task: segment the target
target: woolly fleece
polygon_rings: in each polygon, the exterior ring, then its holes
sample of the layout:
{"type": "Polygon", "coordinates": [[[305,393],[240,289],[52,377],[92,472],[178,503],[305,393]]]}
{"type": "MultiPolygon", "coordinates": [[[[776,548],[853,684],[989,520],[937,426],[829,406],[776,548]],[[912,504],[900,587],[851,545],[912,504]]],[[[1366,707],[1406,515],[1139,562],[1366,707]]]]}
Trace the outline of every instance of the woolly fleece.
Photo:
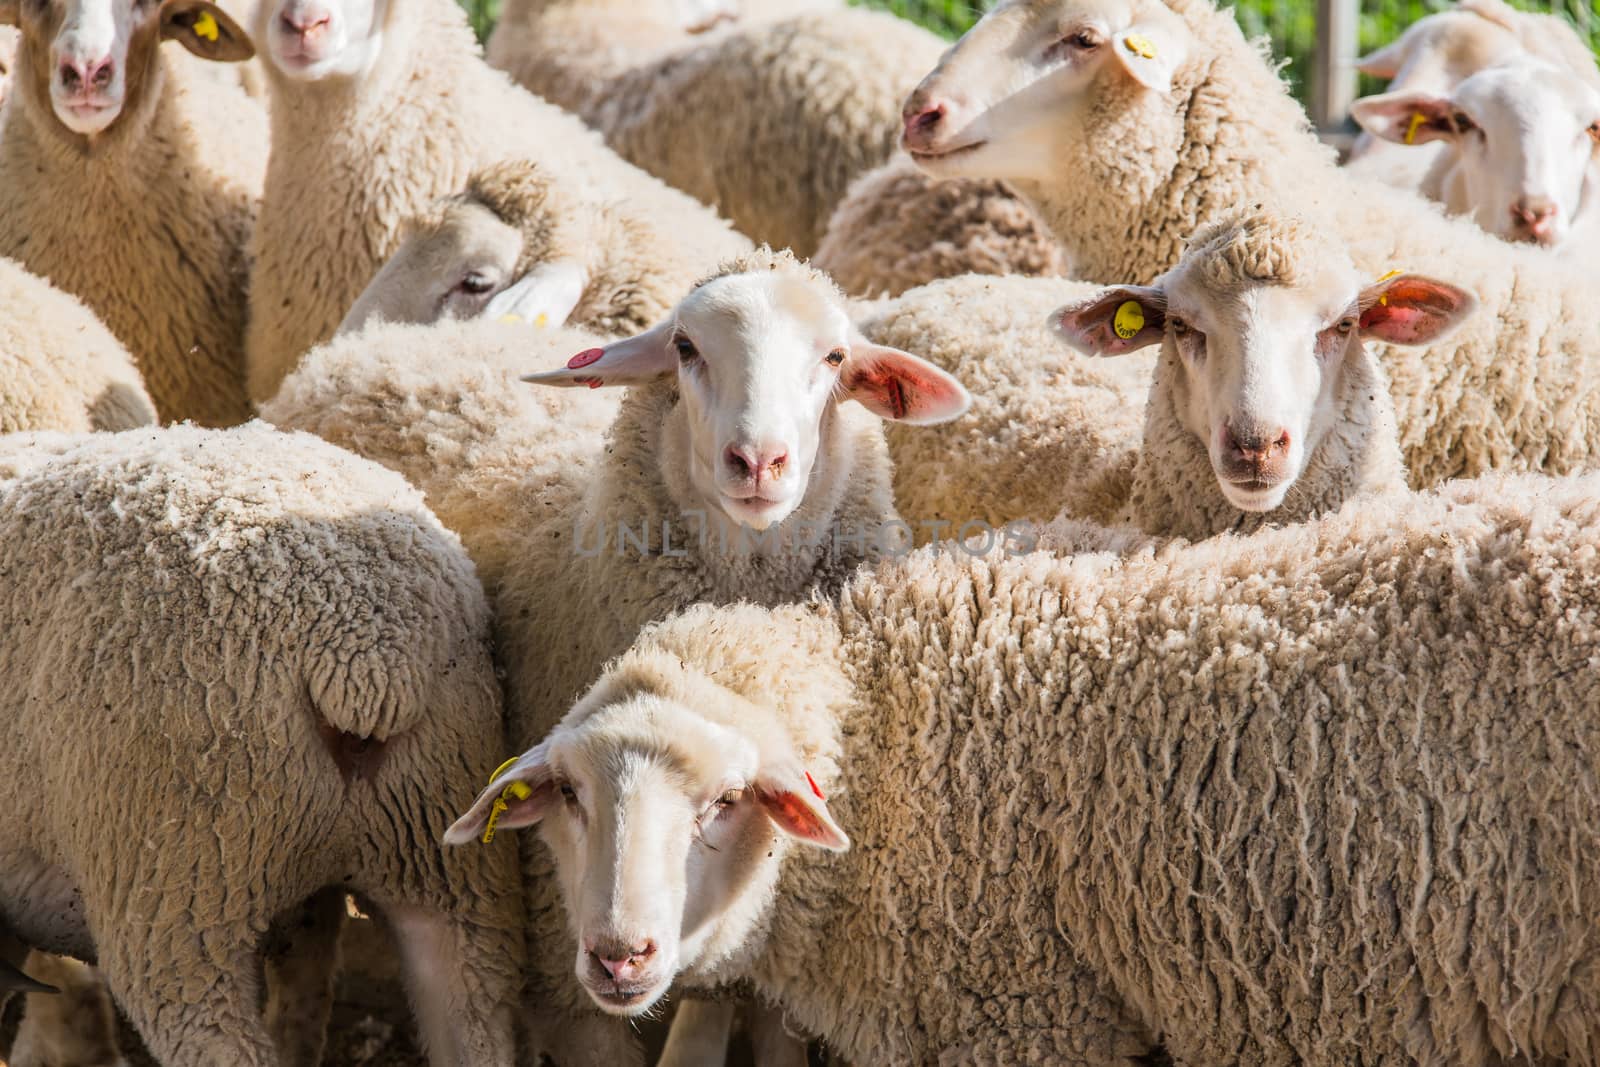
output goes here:
{"type": "Polygon", "coordinates": [[[486,605],[467,556],[400,478],[318,440],[253,424],[226,433],[186,427],[108,435],[11,435],[0,439],[0,573],[0,664],[12,680],[0,702],[9,737],[0,750],[0,779],[11,784],[11,816],[0,831],[0,888],[8,921],[36,947],[97,959],[113,994],[160,1062],[176,1066],[276,1064],[260,1009],[261,939],[273,919],[325,885],[356,893],[419,939],[420,978],[464,1062],[509,1065],[522,936],[518,884],[508,856],[487,851],[438,849],[448,798],[477,787],[503,742],[498,689],[489,655],[486,605]],[[326,743],[326,730],[371,740],[355,746],[326,743]],[[84,805],[110,789],[118,803],[84,805]],[[355,761],[342,775],[334,750],[355,761]]]}

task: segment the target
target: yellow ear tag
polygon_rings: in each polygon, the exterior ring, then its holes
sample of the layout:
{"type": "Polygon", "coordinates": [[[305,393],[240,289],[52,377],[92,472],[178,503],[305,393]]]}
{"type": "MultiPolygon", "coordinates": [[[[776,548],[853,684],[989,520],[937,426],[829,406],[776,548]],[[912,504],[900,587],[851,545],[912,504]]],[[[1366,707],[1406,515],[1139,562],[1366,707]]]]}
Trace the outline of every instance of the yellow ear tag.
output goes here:
{"type": "Polygon", "coordinates": [[[540,313],[536,318],[533,325],[538,328],[544,328],[548,326],[548,316],[544,313],[540,313]]]}
{"type": "MultiPolygon", "coordinates": [[[[1404,272],[1399,269],[1392,269],[1377,279],[1376,282],[1380,283],[1400,275],[1404,272]]],[[[1383,306],[1387,306],[1387,293],[1380,295],[1379,304],[1383,306]]]]}
{"type": "Polygon", "coordinates": [[[503,324],[514,324],[521,323],[523,320],[519,314],[509,313],[500,317],[497,321],[503,324]]]}
{"type": "Polygon", "coordinates": [[[1158,53],[1154,42],[1142,35],[1130,34],[1124,38],[1124,45],[1132,52],[1142,58],[1152,60],[1156,58],[1158,53]]]}
{"type": "Polygon", "coordinates": [[[202,10],[196,14],[192,27],[192,29],[196,36],[215,43],[219,37],[219,27],[214,16],[208,11],[202,10]]]}
{"type": "Polygon", "coordinates": [[[1125,340],[1133,339],[1144,327],[1146,320],[1142,307],[1137,301],[1129,300],[1120,305],[1115,314],[1113,322],[1114,330],[1118,337],[1125,340]]]}
{"type": "MultiPolygon", "coordinates": [[[[481,840],[486,845],[491,843],[495,835],[496,825],[500,816],[509,808],[508,797],[523,801],[532,795],[532,789],[523,782],[519,780],[510,782],[495,800],[481,840]]],[[[520,757],[513,757],[502,764],[491,774],[489,781],[490,785],[515,764],[520,757]]]]}
{"type": "Polygon", "coordinates": [[[1426,120],[1425,116],[1419,111],[1412,114],[1405,136],[1404,141],[1405,145],[1414,145],[1417,130],[1426,120]]]}

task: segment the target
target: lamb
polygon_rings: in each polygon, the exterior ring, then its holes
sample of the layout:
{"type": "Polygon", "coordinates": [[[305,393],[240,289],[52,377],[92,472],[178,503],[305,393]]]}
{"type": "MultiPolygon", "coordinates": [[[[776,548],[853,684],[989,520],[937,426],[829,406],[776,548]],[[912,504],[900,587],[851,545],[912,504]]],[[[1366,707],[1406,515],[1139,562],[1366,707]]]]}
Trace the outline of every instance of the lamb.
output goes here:
{"type": "Polygon", "coordinates": [[[77,1067],[126,1067],[117,1040],[115,1015],[101,979],[93,968],[69,958],[34,952],[28,956],[28,970],[52,984],[35,983],[26,991],[24,1014],[5,1061],[13,1067],[49,1067],[56,1064],[77,1067]]]}
{"type": "Polygon", "coordinates": [[[1533,57],[1517,56],[1472,75],[1446,93],[1406,89],[1357,100],[1351,114],[1368,132],[1403,147],[1442,143],[1446,149],[1432,162],[1419,187],[1424,196],[1443,203],[1451,215],[1471,215],[1481,228],[1504,239],[1535,242],[1545,247],[1587,251],[1600,214],[1600,178],[1595,159],[1600,138],[1600,89],[1585,78],[1533,57]]]}
{"type": "Polygon", "coordinates": [[[639,47],[635,42],[673,40],[652,29],[662,19],[639,18],[635,2],[619,17],[618,0],[530,3],[491,40],[489,57],[529,89],[583,117],[623,157],[712,206],[755,240],[808,257],[815,252],[829,218],[854,179],[889,159],[899,132],[901,101],[947,46],[938,36],[894,15],[840,6],[709,35],[709,41],[678,34],[679,48],[639,47]]]}
{"type": "Polygon", "coordinates": [[[306,350],[332,336],[360,293],[399,244],[405,221],[465,186],[471,173],[503,159],[527,159],[589,200],[626,202],[645,219],[663,220],[687,261],[713,262],[748,249],[749,243],[707,208],[617,158],[578,119],[514,86],[483,62],[462,9],[448,0],[272,0],[261,4],[256,31],[268,51],[273,145],[262,210],[253,245],[256,258],[248,348],[250,397],[267,401],[306,350]]]}
{"type": "MultiPolygon", "coordinates": [[[[527,791],[499,817],[500,830],[534,824],[555,857],[579,945],[575,970],[597,1005],[618,1016],[645,1012],[670,982],[745,981],[853,1062],[1136,1064],[1164,1048],[1177,1063],[1301,1064],[1562,1062],[1592,1066],[1600,1057],[1600,855],[1594,767],[1600,694],[1600,476],[1497,475],[1423,495],[1393,494],[1302,526],[1167,548],[1098,526],[1063,525],[1064,556],[925,550],[856,577],[833,605],[696,607],[647,631],[501,779],[527,791]]],[[[500,789],[479,795],[445,840],[473,841],[500,789]]]]}
{"type": "Polygon", "coordinates": [[[0,434],[37,429],[71,432],[112,431],[154,424],[156,413],[131,356],[88,309],[71,297],[9,260],[0,259],[0,434]]]}
{"type": "Polygon", "coordinates": [[[403,241],[348,312],[338,332],[358,331],[371,320],[425,324],[440,319],[509,314],[542,326],[570,323],[611,339],[642,332],[669,312],[678,297],[717,262],[699,262],[668,233],[626,203],[583,202],[558,181],[550,181],[539,166],[525,161],[506,161],[473,174],[464,193],[447,198],[407,224],[403,241]]]}
{"type": "Polygon", "coordinates": [[[903,153],[856,180],[830,217],[812,262],[852,295],[870,298],[897,295],[931,282],[968,273],[1060,277],[1069,273],[1060,246],[1032,209],[1001,181],[977,179],[936,180],[921,172],[903,153]]]}
{"type": "MultiPolygon", "coordinates": [[[[915,356],[870,343],[854,333],[832,283],[788,254],[761,250],[731,262],[695,287],[662,322],[637,337],[580,352],[563,369],[529,377],[553,385],[630,385],[607,436],[567,433],[546,421],[539,443],[509,451],[491,438],[500,432],[527,438],[529,425],[496,415],[493,402],[445,398],[442,432],[382,430],[382,424],[413,426],[413,384],[379,360],[403,359],[398,328],[385,327],[341,339],[309,356],[263,413],[280,425],[317,431],[387,463],[418,471],[435,511],[462,534],[495,605],[497,645],[506,674],[513,729],[519,739],[542,736],[563,706],[647,623],[701,600],[779,603],[804,597],[812,589],[836,590],[859,564],[905,546],[890,499],[890,471],[877,419],[930,423],[959,416],[969,399],[957,381],[915,356]],[[509,457],[461,472],[471,452],[509,457]]],[[[596,1032],[564,1017],[548,1029],[557,1063],[632,1056],[626,1033],[596,1032]]],[[[412,362],[435,378],[440,337],[466,337],[471,323],[444,323],[424,331],[412,326],[412,362]]],[[[560,1016],[574,1004],[569,989],[538,990],[538,1010],[560,1016]]],[[[561,943],[565,932],[538,923],[559,910],[534,902],[536,944],[561,943]]],[[[493,388],[496,377],[463,363],[451,379],[471,396],[475,379],[493,388]]],[[[530,854],[524,879],[536,897],[545,881],[542,860],[530,854]]],[[[491,324],[519,335],[522,353],[547,335],[512,325],[491,324]]]]}
{"type": "Polygon", "coordinates": [[[200,59],[235,63],[254,54],[250,41],[226,13],[206,0],[175,0],[132,6],[112,0],[55,0],[42,4],[0,0],[0,23],[21,27],[16,100],[5,110],[0,147],[0,256],[8,256],[84,301],[133,354],[161,418],[225,427],[249,418],[243,363],[248,268],[246,253],[266,160],[266,118],[258,104],[214,80],[194,77],[195,64],[171,62],[160,44],[173,39],[200,59]]]}
{"type": "Polygon", "coordinates": [[[1265,57],[1244,39],[1232,16],[1204,0],[1107,0],[1007,0],[983,19],[923,82],[908,105],[907,146],[930,174],[1003,177],[1040,208],[1081,277],[1113,283],[1147,282],[1176,263],[1185,237],[1246,205],[1316,219],[1326,231],[1346,239],[1356,269],[1371,278],[1395,269],[1442,274],[1477,297],[1483,311],[1446,343],[1403,353],[1376,348],[1391,381],[1403,451],[1414,487],[1499,468],[1569,472],[1592,463],[1600,425],[1600,328],[1590,313],[1588,283],[1537,249],[1506,245],[1461,220],[1449,220],[1423,200],[1340,172],[1265,57]],[[1043,55],[1021,49],[1021,36],[1041,34],[1040,25],[1076,27],[1043,55]],[[1064,66],[1074,69],[1074,77],[1037,79],[1064,66]],[[1033,87],[1021,98],[1010,90],[1025,81],[1033,87]]]}
{"type": "Polygon", "coordinates": [[[385,918],[400,941],[424,1038],[436,1064],[512,1064],[511,1006],[521,967],[520,897],[507,856],[442,856],[416,843],[443,819],[433,795],[443,781],[471,790],[504,736],[483,595],[463,550],[400,478],[315,439],[252,424],[226,432],[183,427],[108,435],[10,435],[0,439],[0,535],[7,578],[0,606],[0,663],[17,683],[2,697],[10,736],[0,760],[15,814],[0,832],[0,896],[8,925],[31,946],[97,962],[117,1002],[164,1065],[278,1064],[279,1046],[305,1041],[305,1019],[284,1009],[319,997],[316,989],[287,992],[276,979],[295,970],[295,950],[266,962],[272,1018],[260,1007],[263,932],[307,903],[352,892],[385,918]],[[85,798],[111,787],[126,795],[85,818],[85,798]]]}
{"type": "Polygon", "coordinates": [[[1301,522],[1358,498],[1406,486],[1387,380],[1365,345],[1369,338],[1400,345],[1434,343],[1449,335],[1475,309],[1472,295],[1432,279],[1406,274],[1365,284],[1340,247],[1300,219],[1250,214],[1209,226],[1194,237],[1180,264],[1150,287],[1116,286],[1058,311],[1054,323],[1068,343],[1088,355],[1120,356],[1152,344],[1161,345],[1128,498],[1115,522],[1151,532],[1200,539],[1225,531],[1250,531],[1263,525],[1301,522]]]}

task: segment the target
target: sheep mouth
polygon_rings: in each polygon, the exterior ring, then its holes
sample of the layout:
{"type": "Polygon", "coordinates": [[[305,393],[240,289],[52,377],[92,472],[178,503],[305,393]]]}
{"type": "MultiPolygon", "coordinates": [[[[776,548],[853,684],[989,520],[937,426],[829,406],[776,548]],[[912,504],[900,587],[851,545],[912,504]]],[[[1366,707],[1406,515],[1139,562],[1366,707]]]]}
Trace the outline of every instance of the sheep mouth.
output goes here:
{"type": "Polygon", "coordinates": [[[925,149],[908,149],[908,153],[916,162],[923,162],[946,161],[954,158],[958,158],[975,152],[988,144],[988,140],[979,140],[961,145],[933,150],[925,149]]]}
{"type": "Polygon", "coordinates": [[[1234,506],[1244,511],[1261,512],[1273,510],[1280,504],[1293,479],[1283,478],[1275,480],[1266,480],[1254,477],[1239,479],[1222,479],[1221,484],[1225,495],[1234,506]]]}
{"type": "Polygon", "coordinates": [[[588,987],[589,994],[601,1008],[609,1013],[633,1015],[646,1010],[655,1002],[658,994],[653,986],[626,985],[618,983],[604,989],[588,987]]]}

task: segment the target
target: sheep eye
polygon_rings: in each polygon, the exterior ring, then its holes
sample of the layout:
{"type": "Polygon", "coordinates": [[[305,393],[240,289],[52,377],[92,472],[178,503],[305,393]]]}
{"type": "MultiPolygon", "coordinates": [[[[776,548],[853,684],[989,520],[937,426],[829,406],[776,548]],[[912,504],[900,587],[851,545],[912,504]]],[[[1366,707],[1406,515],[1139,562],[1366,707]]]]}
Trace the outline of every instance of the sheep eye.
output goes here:
{"type": "Polygon", "coordinates": [[[1066,36],[1065,43],[1075,50],[1086,52],[1091,51],[1098,47],[1101,42],[1098,34],[1091,30],[1083,29],[1066,36]]]}
{"type": "Polygon", "coordinates": [[[825,358],[825,362],[832,367],[839,367],[844,361],[846,357],[846,352],[842,349],[835,349],[828,354],[825,358]]]}
{"type": "Polygon", "coordinates": [[[679,334],[672,340],[681,362],[688,362],[696,358],[699,353],[693,342],[685,335],[679,334]]]}
{"type": "Polygon", "coordinates": [[[1181,337],[1187,335],[1190,331],[1189,325],[1183,320],[1176,318],[1170,318],[1169,321],[1174,335],[1181,337]]]}
{"type": "Polygon", "coordinates": [[[560,792],[563,799],[569,803],[575,803],[577,799],[575,791],[570,784],[564,783],[560,786],[560,792]]]}
{"type": "Polygon", "coordinates": [[[715,802],[715,806],[719,811],[730,807],[737,803],[741,795],[741,791],[736,789],[730,789],[721,795],[715,802]]]}
{"type": "Polygon", "coordinates": [[[459,284],[459,288],[470,294],[480,295],[490,292],[494,287],[494,281],[480,272],[471,272],[466,275],[459,284]]]}
{"type": "Polygon", "coordinates": [[[1348,335],[1354,330],[1356,323],[1354,319],[1350,318],[1346,318],[1341,320],[1336,324],[1335,328],[1338,333],[1342,335],[1348,335]]]}
{"type": "Polygon", "coordinates": [[[1591,124],[1587,127],[1586,132],[1590,139],[1600,144],[1600,121],[1591,124]]]}

